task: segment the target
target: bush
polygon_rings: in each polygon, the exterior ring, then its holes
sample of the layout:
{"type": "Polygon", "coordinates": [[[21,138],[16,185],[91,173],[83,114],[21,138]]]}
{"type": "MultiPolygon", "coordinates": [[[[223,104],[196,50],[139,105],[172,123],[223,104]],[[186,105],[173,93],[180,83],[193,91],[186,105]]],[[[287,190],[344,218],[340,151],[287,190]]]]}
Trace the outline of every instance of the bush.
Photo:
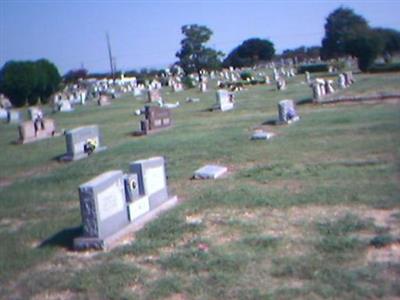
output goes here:
{"type": "Polygon", "coordinates": [[[251,72],[247,71],[242,71],[244,72],[241,72],[240,76],[242,80],[246,81],[247,79],[251,79],[252,75],[251,72]]]}
{"type": "Polygon", "coordinates": [[[187,76],[185,76],[184,78],[183,76],[182,82],[188,89],[196,87],[195,86],[193,79],[187,76]]]}
{"type": "Polygon", "coordinates": [[[329,67],[328,64],[322,63],[324,64],[315,64],[301,65],[298,69],[298,73],[304,73],[307,71],[311,73],[320,72],[328,72],[329,67]]]}
{"type": "Polygon", "coordinates": [[[39,99],[44,103],[46,103],[48,99],[57,89],[61,80],[58,70],[54,64],[44,59],[33,61],[10,61],[6,63],[0,71],[0,92],[6,95],[14,106],[21,107],[28,103],[30,105],[35,105],[39,99]]]}
{"type": "Polygon", "coordinates": [[[372,73],[389,72],[400,72],[400,63],[391,63],[387,64],[381,63],[379,64],[375,64],[371,66],[368,70],[368,71],[372,73]]]}

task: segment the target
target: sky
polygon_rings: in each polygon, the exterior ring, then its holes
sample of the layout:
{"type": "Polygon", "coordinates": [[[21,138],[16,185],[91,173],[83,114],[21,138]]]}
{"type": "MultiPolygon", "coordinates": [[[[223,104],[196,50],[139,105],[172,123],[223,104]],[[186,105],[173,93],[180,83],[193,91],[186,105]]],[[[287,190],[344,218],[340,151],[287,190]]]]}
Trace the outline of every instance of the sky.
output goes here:
{"type": "Polygon", "coordinates": [[[285,49],[306,46],[320,45],[324,32],[325,19],[332,11],[341,6],[350,8],[367,19],[372,27],[387,27],[400,30],[400,0],[279,0],[235,0],[211,0],[195,1],[183,0],[167,1],[102,0],[36,1],[0,0],[0,68],[9,60],[34,60],[45,58],[54,63],[62,75],[72,69],[83,67],[93,73],[109,71],[109,64],[106,39],[106,33],[109,34],[112,54],[115,58],[117,70],[124,71],[143,68],[163,68],[176,61],[175,53],[179,51],[182,38],[181,27],[188,24],[205,25],[214,32],[207,45],[226,54],[245,40],[253,37],[269,39],[273,42],[278,53],[285,49]]]}

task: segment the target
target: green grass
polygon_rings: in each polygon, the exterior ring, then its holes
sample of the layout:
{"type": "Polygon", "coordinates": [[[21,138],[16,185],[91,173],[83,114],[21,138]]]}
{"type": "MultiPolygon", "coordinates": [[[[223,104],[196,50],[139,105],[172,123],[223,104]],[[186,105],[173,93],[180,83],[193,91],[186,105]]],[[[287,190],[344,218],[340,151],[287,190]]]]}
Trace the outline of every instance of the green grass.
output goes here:
{"type": "MultiPolygon", "coordinates": [[[[388,280],[386,273],[400,274],[399,265],[366,262],[368,249],[372,247],[377,250],[399,240],[387,227],[377,226],[362,214],[379,210],[392,210],[394,226],[399,226],[400,105],[391,103],[372,104],[298,105],[301,121],[290,126],[268,126],[277,136],[271,141],[249,141],[252,129],[277,118],[277,102],[283,99],[305,100],[311,97],[311,89],[303,84],[303,75],[288,80],[288,90],[278,93],[273,86],[249,86],[247,90],[237,93],[237,109],[224,113],[207,111],[215,103],[215,89],[203,94],[194,89],[174,94],[165,89],[162,94],[168,102],[181,101],[181,107],[172,111],[174,123],[171,129],[145,137],[134,137],[130,134],[139,127],[139,119],[132,111],[144,105],[144,98],[126,97],[116,100],[108,108],[88,104],[68,114],[51,114],[60,128],[68,129],[87,124],[99,124],[108,150],[91,156],[87,159],[70,163],[59,163],[54,159],[65,152],[64,136],[24,145],[11,144],[18,136],[16,125],[0,124],[0,267],[0,298],[11,299],[44,298],[68,293],[74,299],[163,299],[175,295],[193,299],[368,299],[400,296],[398,275],[388,280]],[[102,172],[113,169],[128,171],[129,162],[162,154],[167,158],[170,190],[184,200],[178,207],[159,218],[137,233],[133,241],[110,252],[95,254],[75,253],[70,250],[73,238],[80,234],[80,219],[78,186],[102,172]],[[190,181],[194,170],[209,162],[229,166],[230,176],[214,181],[190,181]],[[203,220],[199,226],[185,223],[188,215],[197,215],[203,220]],[[199,103],[185,103],[185,97],[201,98],[199,103]],[[199,244],[207,244],[208,251],[202,250],[199,244]]],[[[365,94],[383,91],[399,91],[400,76],[393,74],[356,75],[357,83],[339,94],[365,94]]]]}

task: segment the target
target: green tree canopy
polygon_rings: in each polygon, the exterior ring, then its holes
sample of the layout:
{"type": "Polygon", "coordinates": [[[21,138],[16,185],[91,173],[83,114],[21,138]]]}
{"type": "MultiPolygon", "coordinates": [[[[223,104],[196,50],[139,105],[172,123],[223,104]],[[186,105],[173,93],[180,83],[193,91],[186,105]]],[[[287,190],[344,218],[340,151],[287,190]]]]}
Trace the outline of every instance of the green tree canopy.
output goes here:
{"type": "Polygon", "coordinates": [[[367,21],[362,16],[355,14],[353,10],[351,9],[340,7],[331,13],[327,18],[325,26],[325,36],[322,41],[322,46],[321,53],[324,58],[336,58],[348,54],[347,49],[347,42],[369,31],[369,27],[367,21]]]}
{"type": "Polygon", "coordinates": [[[240,45],[231,51],[224,61],[224,66],[242,67],[247,66],[252,66],[262,61],[268,61],[272,59],[275,53],[274,44],[268,40],[256,38],[252,38],[245,41],[240,45]]]}
{"type": "Polygon", "coordinates": [[[361,35],[356,36],[346,42],[346,52],[358,58],[358,66],[360,70],[364,72],[369,70],[368,69],[374,62],[378,55],[381,51],[381,44],[378,36],[372,31],[368,31],[361,35]]]}
{"type": "Polygon", "coordinates": [[[309,59],[313,58],[314,59],[320,56],[320,48],[319,46],[315,46],[309,47],[302,46],[294,49],[287,49],[282,52],[281,57],[286,58],[292,58],[297,57],[298,61],[302,61],[305,59],[309,59]]]}
{"type": "Polygon", "coordinates": [[[31,105],[36,104],[39,99],[44,103],[48,100],[49,96],[56,91],[61,80],[61,78],[57,69],[54,64],[44,59],[33,62],[31,61],[10,61],[6,63],[0,71],[0,91],[8,97],[12,103],[14,105],[18,107],[23,106],[27,103],[31,105]]]}
{"type": "Polygon", "coordinates": [[[83,79],[87,77],[88,75],[88,70],[81,68],[82,69],[77,69],[68,71],[63,77],[63,80],[67,83],[74,83],[78,82],[79,79],[83,79]]]}
{"type": "Polygon", "coordinates": [[[380,40],[382,47],[383,52],[392,55],[397,52],[400,52],[400,31],[395,30],[386,28],[376,28],[372,30],[377,34],[377,35],[380,40]]]}
{"type": "Polygon", "coordinates": [[[205,26],[193,24],[194,25],[186,25],[182,27],[182,33],[186,36],[181,42],[181,50],[175,54],[179,59],[178,65],[180,65],[186,74],[198,72],[202,69],[210,70],[217,69],[221,66],[221,58],[224,54],[204,45],[208,42],[212,35],[212,31],[205,26]]]}

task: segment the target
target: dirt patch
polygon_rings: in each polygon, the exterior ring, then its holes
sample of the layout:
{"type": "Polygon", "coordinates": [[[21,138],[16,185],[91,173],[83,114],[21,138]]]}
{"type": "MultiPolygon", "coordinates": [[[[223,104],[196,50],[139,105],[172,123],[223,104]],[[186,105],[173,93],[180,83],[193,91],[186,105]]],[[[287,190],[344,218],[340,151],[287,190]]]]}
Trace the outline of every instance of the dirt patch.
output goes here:
{"type": "Polygon", "coordinates": [[[34,300],[69,300],[76,299],[76,295],[74,294],[70,291],[63,291],[61,292],[53,292],[55,293],[48,292],[44,292],[36,295],[31,299],[34,300]]]}
{"type": "Polygon", "coordinates": [[[55,162],[52,162],[45,165],[40,165],[42,166],[35,167],[26,171],[20,172],[11,176],[7,177],[1,177],[0,180],[0,188],[3,188],[11,185],[18,180],[30,177],[41,175],[49,172],[57,168],[57,166],[61,165],[55,162]]]}
{"type": "Polygon", "coordinates": [[[13,180],[4,178],[0,178],[0,188],[6,187],[12,184],[13,182],[13,180]]]}
{"type": "Polygon", "coordinates": [[[367,252],[366,259],[368,262],[389,263],[389,264],[400,263],[400,243],[393,243],[389,245],[381,248],[379,248],[369,247],[367,252]]]}
{"type": "Polygon", "coordinates": [[[5,218],[1,220],[0,219],[0,230],[2,229],[1,227],[3,227],[8,231],[11,233],[11,232],[15,232],[22,228],[25,223],[24,221],[17,219],[5,218]]]}
{"type": "Polygon", "coordinates": [[[169,297],[165,298],[165,300],[184,300],[188,299],[184,294],[180,293],[175,293],[177,294],[170,295],[169,297]]]}
{"type": "Polygon", "coordinates": [[[386,228],[390,233],[391,234],[395,236],[400,235],[400,218],[399,218],[395,216],[400,214],[400,210],[396,209],[389,209],[391,210],[383,209],[370,209],[365,212],[364,216],[372,220],[376,226],[386,228]]]}

